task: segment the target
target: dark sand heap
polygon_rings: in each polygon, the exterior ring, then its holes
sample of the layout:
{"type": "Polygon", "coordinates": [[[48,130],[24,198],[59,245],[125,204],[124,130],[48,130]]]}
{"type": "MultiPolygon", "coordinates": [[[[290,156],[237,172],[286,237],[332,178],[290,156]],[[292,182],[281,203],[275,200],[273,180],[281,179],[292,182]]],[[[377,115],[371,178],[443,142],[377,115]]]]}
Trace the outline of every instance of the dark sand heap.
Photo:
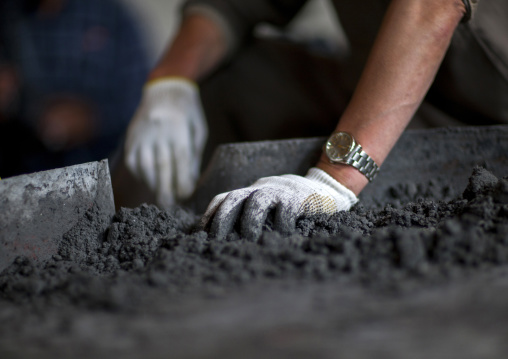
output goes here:
{"type": "MultiPolygon", "coordinates": [[[[508,264],[508,180],[497,178],[485,169],[475,168],[463,196],[449,201],[438,201],[422,197],[416,192],[411,194],[418,198],[406,204],[389,204],[381,209],[367,209],[359,205],[349,212],[342,212],[328,219],[319,216],[300,219],[295,234],[284,237],[268,228],[257,242],[250,242],[233,233],[224,241],[213,240],[205,232],[193,230],[199,218],[181,208],[171,211],[162,211],[153,206],[144,205],[134,209],[118,210],[104,240],[95,231],[93,210],[88,214],[81,223],[66,234],[57,256],[41,265],[32,264],[29,258],[20,258],[0,276],[1,298],[14,303],[40,302],[46,305],[68,303],[85,307],[122,309],[134,306],[147,291],[158,288],[174,295],[191,291],[209,292],[246,284],[263,279],[350,280],[385,288],[398,287],[417,281],[440,280],[462,272],[508,264]]],[[[392,195],[405,190],[393,187],[392,195]]]]}
{"type": "Polygon", "coordinates": [[[339,354],[357,358],[379,358],[379,352],[391,358],[426,357],[466,358],[476,350],[490,358],[503,357],[508,351],[503,320],[507,320],[508,282],[504,279],[481,290],[464,288],[446,292],[447,285],[480,273],[495,273],[508,264],[508,179],[496,177],[484,168],[476,167],[462,195],[452,199],[444,198],[449,189],[436,187],[436,183],[412,188],[395,184],[388,194],[390,198],[384,208],[365,208],[361,205],[330,218],[314,217],[299,219],[296,233],[283,237],[268,226],[257,242],[246,241],[234,233],[221,242],[194,228],[200,217],[180,207],[167,212],[148,205],[118,211],[104,238],[97,232],[93,208],[65,237],[56,257],[43,263],[34,264],[27,258],[19,258],[0,275],[0,352],[2,358],[34,356],[52,358],[62,353],[75,357],[107,357],[121,353],[123,358],[196,357],[275,357],[308,357],[317,353],[332,358],[339,354]],[[470,294],[482,292],[487,299],[487,305],[469,302],[470,294]],[[415,292],[435,293],[411,303],[407,294],[415,292]],[[361,327],[370,320],[374,322],[380,342],[368,339],[373,323],[361,327]],[[446,317],[447,324],[428,324],[434,315],[446,317]],[[455,329],[452,318],[461,318],[455,329]],[[501,320],[497,327],[487,320],[501,320]],[[369,345],[382,351],[368,352],[369,345]],[[403,327],[396,332],[394,320],[403,327]],[[442,344],[443,333],[451,338],[442,344]],[[436,193],[443,193],[443,198],[432,197],[436,193]],[[415,350],[423,356],[412,356],[415,350]],[[483,312],[476,315],[479,306],[483,312]]]}

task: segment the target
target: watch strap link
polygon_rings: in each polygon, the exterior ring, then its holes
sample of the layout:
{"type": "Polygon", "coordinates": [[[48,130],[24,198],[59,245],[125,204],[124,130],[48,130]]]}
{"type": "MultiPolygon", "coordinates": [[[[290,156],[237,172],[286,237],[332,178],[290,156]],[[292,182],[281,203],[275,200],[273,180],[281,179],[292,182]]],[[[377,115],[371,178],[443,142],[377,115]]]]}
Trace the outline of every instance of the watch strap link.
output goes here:
{"type": "Polygon", "coordinates": [[[362,147],[358,144],[351,152],[343,162],[354,167],[367,177],[368,181],[372,181],[377,174],[379,170],[379,168],[372,158],[364,151],[362,147]]]}

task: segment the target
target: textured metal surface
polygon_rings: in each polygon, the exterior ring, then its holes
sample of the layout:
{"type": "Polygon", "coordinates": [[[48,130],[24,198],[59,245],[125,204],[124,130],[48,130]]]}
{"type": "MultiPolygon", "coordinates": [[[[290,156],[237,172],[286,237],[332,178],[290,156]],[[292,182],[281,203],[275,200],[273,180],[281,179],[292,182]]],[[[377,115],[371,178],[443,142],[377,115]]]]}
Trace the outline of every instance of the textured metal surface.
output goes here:
{"type": "Polygon", "coordinates": [[[114,215],[115,209],[107,159],[100,162],[94,162],[68,167],[9,178],[0,181],[0,271],[10,264],[16,257],[22,255],[37,260],[44,260],[56,254],[62,235],[68,231],[95,205],[101,216],[110,218],[114,215]]]}
{"type": "MultiPolygon", "coordinates": [[[[389,195],[393,183],[407,183],[411,188],[433,180],[451,184],[455,188],[464,188],[474,165],[483,165],[499,177],[508,175],[508,126],[485,126],[483,127],[462,127],[421,130],[408,130],[401,137],[381,168],[375,180],[364,189],[360,196],[361,202],[365,205],[382,204],[389,195]]],[[[290,173],[304,175],[307,169],[316,163],[322,147],[327,138],[316,138],[231,144],[220,146],[216,151],[208,167],[201,178],[196,191],[188,205],[199,213],[203,212],[210,201],[216,194],[247,186],[260,177],[290,173]]]]}

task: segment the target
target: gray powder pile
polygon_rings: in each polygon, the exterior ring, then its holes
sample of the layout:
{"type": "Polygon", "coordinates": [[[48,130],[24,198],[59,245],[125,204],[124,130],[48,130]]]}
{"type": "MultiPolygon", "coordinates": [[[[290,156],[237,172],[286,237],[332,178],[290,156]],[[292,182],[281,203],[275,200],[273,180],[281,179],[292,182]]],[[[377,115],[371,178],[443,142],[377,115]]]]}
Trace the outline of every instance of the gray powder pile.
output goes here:
{"type": "MultiPolygon", "coordinates": [[[[268,223],[262,236],[257,242],[247,241],[234,232],[222,241],[209,237],[207,233],[194,230],[200,217],[180,207],[167,212],[148,205],[118,211],[104,238],[97,237],[93,209],[78,225],[65,235],[58,255],[43,263],[32,263],[29,258],[20,257],[0,275],[0,298],[7,302],[40,306],[68,304],[88,308],[127,310],[134,308],[151,292],[163,291],[170,301],[172,296],[195,292],[206,294],[267,280],[338,281],[352,281],[363,285],[390,288],[423,282],[446,280],[468,272],[508,264],[508,178],[500,179],[480,167],[474,169],[462,196],[449,200],[421,197],[401,205],[400,200],[379,209],[369,209],[358,205],[349,212],[341,212],[330,218],[318,216],[299,219],[296,232],[289,236],[280,236],[268,223]]],[[[392,194],[401,190],[394,187],[392,194]]]]}

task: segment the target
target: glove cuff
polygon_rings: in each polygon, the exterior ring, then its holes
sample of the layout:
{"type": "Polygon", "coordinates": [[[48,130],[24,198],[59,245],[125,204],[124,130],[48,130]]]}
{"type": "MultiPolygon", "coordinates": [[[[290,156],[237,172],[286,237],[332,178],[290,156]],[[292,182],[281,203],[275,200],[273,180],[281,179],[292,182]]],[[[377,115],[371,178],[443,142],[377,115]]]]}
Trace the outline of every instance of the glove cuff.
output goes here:
{"type": "Polygon", "coordinates": [[[167,77],[162,77],[151,80],[145,83],[144,88],[147,89],[147,88],[160,87],[159,85],[166,87],[174,84],[180,86],[189,86],[195,90],[199,89],[197,83],[185,77],[175,76],[165,76],[167,77]]]}
{"type": "Polygon", "coordinates": [[[169,97],[178,102],[185,101],[185,99],[195,99],[198,95],[198,86],[193,82],[182,77],[163,77],[146,83],[143,89],[144,97],[146,100],[155,104],[168,102],[169,97]]]}
{"type": "Polygon", "coordinates": [[[357,203],[358,199],[354,193],[346,187],[332,177],[324,171],[316,167],[310,168],[305,177],[310,180],[316,181],[322,184],[332,191],[338,193],[344,197],[348,202],[350,207],[357,203]]]}
{"type": "MultiPolygon", "coordinates": [[[[164,106],[168,106],[174,110],[184,113],[188,111],[189,107],[193,106],[200,101],[199,96],[199,88],[195,83],[182,77],[164,77],[146,83],[143,89],[143,103],[147,108],[152,109],[164,108],[164,106]]],[[[156,116],[157,120],[162,116],[156,116]]]]}

